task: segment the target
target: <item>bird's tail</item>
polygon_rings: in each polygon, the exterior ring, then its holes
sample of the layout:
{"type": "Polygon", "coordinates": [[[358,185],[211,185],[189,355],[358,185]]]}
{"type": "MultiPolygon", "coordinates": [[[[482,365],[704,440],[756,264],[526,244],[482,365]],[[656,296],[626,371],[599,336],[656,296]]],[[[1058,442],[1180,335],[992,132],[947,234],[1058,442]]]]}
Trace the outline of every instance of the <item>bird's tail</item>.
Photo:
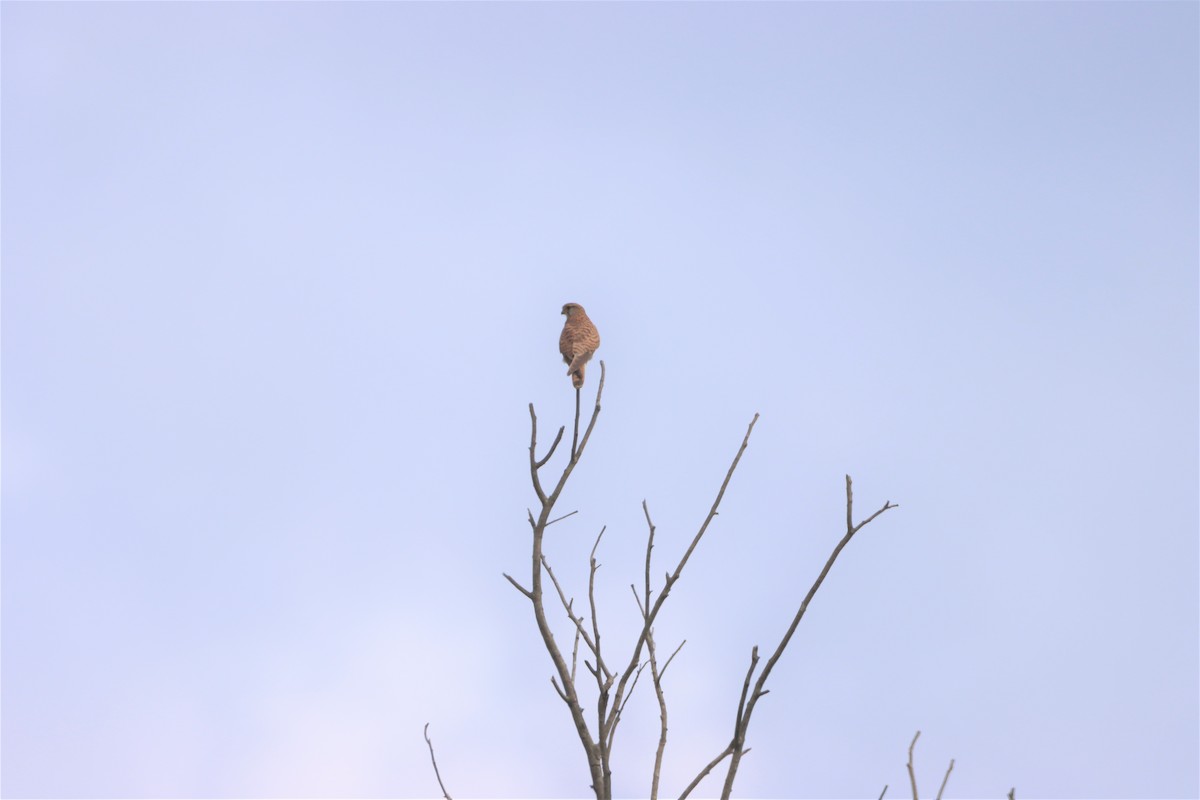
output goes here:
{"type": "Polygon", "coordinates": [[[568,373],[571,377],[574,388],[578,389],[582,387],[584,380],[586,363],[590,360],[592,353],[589,352],[575,356],[568,367],[568,373]]]}

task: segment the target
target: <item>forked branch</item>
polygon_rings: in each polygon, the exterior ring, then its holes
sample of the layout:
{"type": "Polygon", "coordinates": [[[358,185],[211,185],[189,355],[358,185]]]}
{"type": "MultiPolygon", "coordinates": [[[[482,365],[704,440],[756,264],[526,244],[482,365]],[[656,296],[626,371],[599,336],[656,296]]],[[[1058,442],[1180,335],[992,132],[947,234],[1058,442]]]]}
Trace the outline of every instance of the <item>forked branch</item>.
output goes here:
{"type": "Polygon", "coordinates": [[[915,776],[915,772],[913,762],[913,750],[921,732],[917,730],[912,740],[908,749],[908,755],[907,768],[911,785],[913,800],[919,800],[919,795],[915,776]]]}
{"type": "MultiPolygon", "coordinates": [[[[919,800],[919,796],[915,772],[913,757],[914,748],[922,731],[917,730],[912,740],[908,749],[908,754],[907,769],[909,776],[913,800],[919,800]]],[[[936,800],[941,800],[955,763],[954,759],[951,759],[948,767],[945,773],[940,787],[936,796],[936,800]]]]}
{"type": "Polygon", "coordinates": [[[853,520],[853,498],[851,477],[846,475],[846,533],[834,548],[827,561],[801,603],[791,623],[772,654],[765,663],[748,697],[747,687],[757,661],[757,646],[753,651],[751,668],[740,699],[731,745],[730,760],[722,793],[722,800],[729,800],[742,756],[749,751],[745,748],[746,732],[758,700],[769,692],[764,687],[774,667],[790,642],[811,601],[822,584],[840,553],[858,531],[886,511],[897,506],[889,501],[861,522],[855,524],[853,520]]]}

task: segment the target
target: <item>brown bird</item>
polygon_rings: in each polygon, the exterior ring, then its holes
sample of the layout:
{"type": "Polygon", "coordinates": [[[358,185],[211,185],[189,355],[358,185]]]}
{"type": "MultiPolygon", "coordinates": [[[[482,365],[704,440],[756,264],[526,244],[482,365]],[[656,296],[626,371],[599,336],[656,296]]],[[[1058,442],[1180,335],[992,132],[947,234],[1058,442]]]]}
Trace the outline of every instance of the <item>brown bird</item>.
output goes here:
{"type": "Polygon", "coordinates": [[[600,345],[600,338],[597,330],[581,305],[574,303],[568,303],[563,306],[561,313],[566,317],[559,344],[564,363],[568,364],[568,373],[575,388],[580,389],[584,382],[586,364],[600,345]]]}

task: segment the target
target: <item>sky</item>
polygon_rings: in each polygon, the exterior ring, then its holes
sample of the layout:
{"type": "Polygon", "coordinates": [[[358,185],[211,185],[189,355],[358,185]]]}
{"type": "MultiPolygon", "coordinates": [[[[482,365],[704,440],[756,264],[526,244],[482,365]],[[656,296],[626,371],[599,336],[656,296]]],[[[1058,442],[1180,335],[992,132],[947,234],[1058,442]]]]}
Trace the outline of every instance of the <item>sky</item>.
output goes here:
{"type": "MultiPolygon", "coordinates": [[[[561,500],[545,551],[570,595],[585,597],[588,554],[600,529],[597,608],[610,658],[625,658],[641,624],[628,585],[642,578],[646,502],[657,527],[654,575],[673,566],[702,521],[754,414],[761,415],[720,510],[655,625],[661,651],[686,641],[664,682],[671,716],[662,794],[674,797],[727,742],[751,647],[772,650],[845,527],[844,475],[854,477],[856,518],[895,502],[844,550],[774,672],[752,722],[736,795],[779,798],[904,798],[911,737],[921,794],[933,795],[952,757],[952,798],[1195,798],[1200,794],[1199,279],[1200,6],[1194,3],[5,3],[0,7],[2,366],[0,790],[7,797],[440,797],[421,731],[429,722],[443,779],[454,797],[587,797],[589,773],[527,603],[501,575],[530,580],[529,402],[537,409],[542,444],[573,417],[575,398],[556,349],[563,302],[582,303],[600,330],[606,379],[597,429],[561,500]]],[[[646,797],[659,722],[654,695],[638,687],[612,755],[616,796],[646,797]]],[[[600,370],[593,362],[583,394],[590,404],[600,370]]],[[[572,630],[551,604],[559,641],[572,630]]]]}

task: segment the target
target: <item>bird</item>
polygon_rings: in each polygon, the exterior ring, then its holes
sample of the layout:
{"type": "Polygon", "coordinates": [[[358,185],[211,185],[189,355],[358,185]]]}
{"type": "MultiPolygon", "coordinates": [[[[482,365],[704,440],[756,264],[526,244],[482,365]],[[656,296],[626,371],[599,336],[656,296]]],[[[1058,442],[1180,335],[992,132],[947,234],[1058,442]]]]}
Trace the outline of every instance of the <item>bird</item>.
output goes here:
{"type": "Polygon", "coordinates": [[[566,318],[559,342],[560,351],[568,368],[567,374],[571,377],[574,388],[578,390],[583,386],[586,364],[600,345],[600,339],[597,329],[581,305],[570,302],[564,305],[561,312],[566,318]]]}

